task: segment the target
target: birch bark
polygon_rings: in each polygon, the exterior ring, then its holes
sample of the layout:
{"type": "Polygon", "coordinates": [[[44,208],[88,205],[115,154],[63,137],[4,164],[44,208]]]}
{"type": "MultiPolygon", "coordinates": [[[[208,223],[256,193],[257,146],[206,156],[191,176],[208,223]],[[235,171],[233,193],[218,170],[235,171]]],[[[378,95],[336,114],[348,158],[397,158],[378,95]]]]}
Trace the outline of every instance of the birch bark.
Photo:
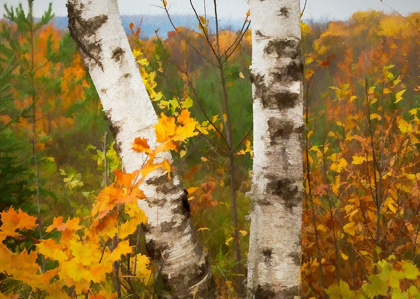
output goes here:
{"type": "Polygon", "coordinates": [[[250,196],[252,202],[251,215],[250,246],[248,258],[248,298],[293,298],[298,296],[300,281],[301,230],[303,169],[302,160],[303,109],[302,90],[302,78],[303,68],[301,52],[300,8],[298,0],[250,0],[253,45],[252,50],[252,65],[254,129],[254,152],[252,185],[250,196]]]}
{"type": "MultiPolygon", "coordinates": [[[[157,122],[157,117],[143,83],[120,19],[117,0],[69,0],[67,4],[69,20],[69,28],[71,36],[75,40],[102,102],[103,109],[113,131],[125,171],[130,172],[140,169],[146,159],[145,155],[136,153],[131,149],[134,138],[139,136],[147,138],[151,146],[157,146],[154,127],[157,122]]],[[[192,298],[194,293],[196,298],[214,298],[216,289],[207,256],[199,242],[188,213],[183,207],[182,199],[186,196],[177,176],[168,182],[167,175],[161,172],[153,172],[141,187],[147,197],[147,201],[139,201],[139,205],[148,217],[146,236],[148,250],[159,262],[167,298],[192,298]]],[[[172,162],[171,153],[166,153],[161,156],[172,162]]]]}

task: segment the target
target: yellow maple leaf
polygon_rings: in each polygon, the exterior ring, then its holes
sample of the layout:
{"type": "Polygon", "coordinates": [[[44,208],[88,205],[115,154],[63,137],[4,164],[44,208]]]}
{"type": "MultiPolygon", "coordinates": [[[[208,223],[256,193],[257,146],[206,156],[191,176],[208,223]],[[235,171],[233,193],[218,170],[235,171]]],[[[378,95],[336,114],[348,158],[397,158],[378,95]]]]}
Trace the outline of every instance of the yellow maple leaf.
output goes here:
{"type": "Polygon", "coordinates": [[[118,230],[118,213],[117,213],[113,211],[109,214],[107,214],[104,218],[100,219],[95,219],[93,224],[91,227],[91,231],[96,234],[97,234],[106,240],[111,239],[117,234],[118,230]]]}
{"type": "Polygon", "coordinates": [[[175,118],[173,117],[167,117],[165,114],[161,113],[161,117],[160,117],[158,122],[159,123],[154,126],[156,133],[157,142],[162,143],[163,143],[169,140],[174,136],[176,131],[175,118]]]}
{"type": "Polygon", "coordinates": [[[132,219],[130,220],[125,222],[120,225],[118,231],[118,237],[122,239],[124,239],[128,237],[130,235],[134,233],[137,229],[137,225],[139,224],[136,219],[132,219]]]}
{"type": "Polygon", "coordinates": [[[94,265],[98,263],[101,257],[102,250],[99,246],[97,242],[92,241],[88,240],[85,242],[81,242],[77,240],[70,240],[70,252],[74,258],[71,260],[73,264],[76,263],[86,266],[94,265]]]}
{"type": "Polygon", "coordinates": [[[134,48],[133,53],[134,57],[136,58],[142,54],[142,52],[135,49],[134,48]]]}
{"type": "Polygon", "coordinates": [[[38,253],[43,254],[45,257],[50,259],[59,261],[60,263],[64,261],[68,258],[61,245],[61,244],[55,242],[54,240],[50,239],[45,239],[47,240],[43,240],[38,244],[36,245],[38,253]]]}
{"type": "Polygon", "coordinates": [[[339,158],[341,159],[337,162],[339,163],[336,162],[331,165],[331,170],[335,171],[339,173],[344,169],[346,169],[347,165],[348,165],[347,161],[343,158],[339,158]]]}
{"type": "Polygon", "coordinates": [[[143,211],[138,206],[136,202],[126,206],[130,209],[128,209],[127,214],[130,215],[131,219],[123,223],[119,226],[118,235],[119,239],[124,239],[135,232],[137,230],[137,226],[142,223],[147,224],[147,217],[143,211]]]}
{"type": "Polygon", "coordinates": [[[352,156],[353,159],[352,164],[354,165],[358,165],[363,164],[364,161],[366,161],[366,157],[360,156],[352,156]]]}
{"type": "Polygon", "coordinates": [[[149,60],[148,62],[147,58],[145,58],[137,60],[138,63],[143,66],[148,66],[149,64],[149,60]]]}
{"type": "Polygon", "coordinates": [[[151,274],[151,270],[149,269],[148,269],[150,262],[150,261],[147,256],[138,253],[134,259],[132,259],[133,263],[132,269],[135,269],[136,276],[141,280],[145,282],[148,282],[150,278],[151,274]]]}
{"type": "Polygon", "coordinates": [[[404,120],[405,119],[400,119],[398,122],[398,126],[401,132],[404,133],[412,132],[413,129],[411,124],[404,120]]]}
{"type": "Polygon", "coordinates": [[[129,240],[126,240],[119,243],[118,243],[117,247],[113,250],[108,259],[109,260],[113,262],[116,261],[120,259],[122,255],[126,255],[127,254],[132,253],[132,249],[129,244],[129,240]]]}
{"type": "Polygon", "coordinates": [[[126,204],[127,211],[125,212],[132,218],[130,219],[135,219],[137,222],[137,224],[143,223],[147,224],[147,217],[142,209],[139,208],[137,202],[133,202],[129,204],[126,204]]]}
{"type": "Polygon", "coordinates": [[[198,124],[198,122],[194,120],[194,119],[190,117],[190,113],[187,109],[183,109],[177,119],[177,121],[180,126],[177,126],[176,131],[176,135],[174,138],[175,141],[182,141],[186,139],[194,136],[198,134],[197,132],[194,132],[196,127],[198,124]]]}

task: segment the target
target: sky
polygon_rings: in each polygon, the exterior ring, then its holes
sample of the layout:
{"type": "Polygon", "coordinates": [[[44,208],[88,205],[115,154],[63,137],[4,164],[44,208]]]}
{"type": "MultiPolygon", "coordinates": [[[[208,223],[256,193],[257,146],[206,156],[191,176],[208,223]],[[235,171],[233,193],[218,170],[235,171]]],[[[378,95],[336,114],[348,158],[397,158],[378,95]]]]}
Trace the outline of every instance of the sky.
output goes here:
{"type": "MultiPolygon", "coordinates": [[[[347,20],[355,11],[374,9],[390,12],[394,9],[403,15],[407,15],[412,12],[420,11],[420,0],[382,0],[348,0],[307,0],[307,6],[303,18],[317,20],[347,20]]],[[[118,0],[121,14],[129,15],[144,14],[151,14],[155,15],[163,13],[161,0],[118,0]]],[[[227,19],[230,18],[240,18],[244,17],[248,9],[247,0],[218,0],[218,10],[219,18],[227,19]]],[[[66,15],[65,0],[35,0],[34,5],[34,10],[35,16],[39,16],[47,9],[49,1],[53,3],[53,10],[56,15],[66,15]]],[[[170,11],[174,14],[191,14],[192,11],[188,0],[167,0],[170,11]]],[[[5,11],[3,5],[4,4],[16,6],[21,2],[26,5],[27,0],[0,0],[0,14],[2,17],[5,11]]],[[[203,6],[204,0],[192,0],[201,14],[203,14],[203,6]]],[[[213,15],[213,1],[207,0],[207,11],[208,15],[213,15]]],[[[305,0],[300,0],[302,9],[304,4],[305,0]]]]}

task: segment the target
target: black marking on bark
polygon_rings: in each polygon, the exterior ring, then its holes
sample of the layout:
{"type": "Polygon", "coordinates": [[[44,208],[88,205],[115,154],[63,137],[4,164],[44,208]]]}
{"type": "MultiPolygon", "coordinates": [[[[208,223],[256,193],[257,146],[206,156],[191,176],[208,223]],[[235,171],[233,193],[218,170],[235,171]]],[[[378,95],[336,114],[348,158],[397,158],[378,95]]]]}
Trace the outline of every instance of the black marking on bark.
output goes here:
{"type": "Polygon", "coordinates": [[[270,40],[264,50],[265,53],[269,55],[271,54],[275,54],[280,58],[288,58],[295,59],[301,56],[300,40],[298,39],[272,39],[274,40],[270,40]]]}
{"type": "MultiPolygon", "coordinates": [[[[101,53],[102,53],[101,48],[99,41],[91,37],[95,36],[96,32],[108,19],[108,15],[102,15],[96,16],[87,20],[82,17],[82,13],[83,5],[78,8],[73,4],[71,2],[67,2],[68,18],[69,16],[68,25],[69,31],[71,36],[76,43],[78,47],[80,52],[84,58],[89,58],[93,61],[103,70],[103,66],[102,62],[101,53]]],[[[86,59],[84,63],[87,63],[86,59]]]]}
{"type": "Polygon", "coordinates": [[[293,252],[288,255],[292,260],[293,260],[294,264],[299,266],[300,264],[301,258],[301,254],[297,252],[293,252]]]}
{"type": "MultiPolygon", "coordinates": [[[[157,187],[157,191],[164,194],[169,194],[174,191],[175,187],[174,186],[170,180],[167,174],[162,174],[160,176],[148,179],[146,182],[148,184],[153,185],[157,187]]],[[[163,204],[167,201],[163,198],[158,200],[160,202],[159,206],[163,206],[163,204]]]]}
{"type": "Polygon", "coordinates": [[[262,79],[265,77],[258,74],[256,75],[251,72],[250,75],[250,80],[252,84],[256,84],[260,85],[262,84],[264,80],[262,79]]]}
{"type": "Polygon", "coordinates": [[[174,221],[169,221],[171,222],[165,221],[163,223],[162,221],[160,225],[161,227],[161,232],[167,232],[171,231],[176,224],[176,222],[174,221]]]}
{"type": "Polygon", "coordinates": [[[113,50],[112,55],[112,59],[113,59],[117,62],[118,62],[122,59],[121,58],[125,52],[122,48],[118,47],[117,48],[113,50]]]}
{"type": "Polygon", "coordinates": [[[207,260],[206,258],[205,262],[198,266],[197,280],[200,281],[204,278],[207,273],[209,269],[209,265],[207,260]]]}
{"type": "Polygon", "coordinates": [[[184,209],[184,213],[185,211],[187,214],[188,219],[190,217],[191,209],[190,204],[188,200],[188,191],[184,189],[184,193],[181,199],[182,201],[182,205],[184,209]]]}
{"type": "Polygon", "coordinates": [[[264,108],[278,109],[280,110],[287,109],[295,107],[295,106],[299,99],[300,94],[289,92],[291,91],[283,91],[276,93],[272,95],[268,94],[263,91],[262,90],[262,95],[261,97],[264,108]]]}
{"type": "Polygon", "coordinates": [[[262,285],[258,285],[257,289],[255,292],[255,299],[270,299],[275,298],[275,292],[271,286],[267,284],[268,285],[260,286],[262,285]]]}
{"type": "Polygon", "coordinates": [[[264,256],[265,257],[271,259],[272,253],[272,249],[270,248],[265,248],[265,250],[264,248],[262,252],[264,256]]]}
{"type": "Polygon", "coordinates": [[[299,297],[299,290],[298,286],[295,286],[288,288],[285,287],[281,288],[277,294],[276,293],[272,287],[268,284],[267,284],[263,286],[259,285],[258,286],[255,292],[255,299],[271,299],[276,298],[293,299],[297,297],[299,297]]]}
{"type": "MultiPolygon", "coordinates": [[[[187,210],[191,208],[189,207],[188,197],[186,196],[184,191],[181,193],[177,190],[179,196],[174,200],[176,201],[171,204],[175,206],[175,208],[171,210],[173,214],[176,214],[185,216],[185,219],[183,219],[180,225],[180,230],[181,230],[185,229],[188,225],[188,221],[186,221],[190,216],[190,212],[187,210]]],[[[173,187],[175,188],[179,190],[177,187],[173,187]]]]}
{"type": "Polygon", "coordinates": [[[267,92],[268,88],[265,82],[264,76],[259,74],[251,74],[250,79],[255,88],[255,98],[261,98],[264,109],[278,109],[282,110],[294,107],[298,101],[301,93],[293,93],[287,90],[275,93],[274,94],[267,92]]]}
{"type": "Polygon", "coordinates": [[[151,229],[150,231],[150,226],[149,224],[141,223],[141,228],[144,233],[150,233],[151,229]]]}
{"type": "Polygon", "coordinates": [[[276,195],[280,197],[284,203],[286,207],[290,209],[298,206],[298,204],[301,200],[299,191],[299,187],[293,185],[293,181],[287,178],[278,180],[271,175],[267,175],[266,177],[269,181],[266,187],[266,192],[269,194],[276,195]]]}
{"type": "Polygon", "coordinates": [[[266,89],[267,89],[266,86],[264,76],[259,74],[254,75],[256,74],[251,73],[250,78],[252,84],[254,84],[255,90],[255,96],[262,99],[265,97],[266,89]]]}
{"type": "Polygon", "coordinates": [[[289,288],[284,287],[280,289],[278,296],[278,298],[293,299],[299,296],[299,290],[298,286],[294,286],[289,288]]]}
{"type": "Polygon", "coordinates": [[[278,81],[288,83],[297,81],[301,81],[303,76],[303,65],[301,61],[302,60],[293,60],[286,66],[277,68],[276,72],[273,73],[275,80],[278,81]]]}
{"type": "MultiPolygon", "coordinates": [[[[113,136],[115,140],[117,136],[121,130],[122,126],[123,125],[118,122],[113,121],[111,114],[111,110],[106,110],[108,111],[104,111],[104,117],[107,121],[109,125],[109,128],[113,136]]],[[[115,144],[118,153],[121,153],[121,144],[120,142],[116,142],[115,144]]]]}
{"type": "Polygon", "coordinates": [[[272,256],[272,248],[264,248],[262,251],[262,253],[264,257],[264,261],[267,266],[269,266],[271,262],[272,256]]]}
{"type": "Polygon", "coordinates": [[[130,78],[132,75],[130,73],[126,73],[125,75],[124,73],[124,78],[130,78]]]}
{"type": "Polygon", "coordinates": [[[298,135],[302,135],[304,133],[305,127],[306,126],[302,125],[300,126],[296,128],[295,127],[295,131],[298,135]]]}
{"type": "Polygon", "coordinates": [[[272,205],[272,203],[268,200],[264,198],[260,199],[258,199],[256,200],[257,204],[261,206],[265,206],[272,205]]]}
{"type": "Polygon", "coordinates": [[[271,117],[268,121],[268,128],[270,135],[270,144],[273,145],[279,142],[276,141],[282,142],[278,139],[288,139],[293,132],[294,127],[294,123],[289,121],[283,121],[280,119],[275,117],[271,117]]]}
{"type": "Polygon", "coordinates": [[[156,245],[154,240],[152,238],[150,241],[146,243],[145,247],[147,255],[151,258],[155,260],[157,260],[161,257],[157,255],[159,253],[156,249],[156,245]]]}
{"type": "Polygon", "coordinates": [[[289,16],[289,9],[287,7],[283,7],[280,9],[280,13],[279,16],[284,16],[282,17],[288,18],[289,16]]]}
{"type": "Polygon", "coordinates": [[[147,184],[159,185],[164,184],[168,182],[168,179],[166,175],[159,175],[161,176],[151,178],[147,180],[146,181],[147,184]]]}
{"type": "Polygon", "coordinates": [[[257,30],[255,34],[257,34],[255,35],[262,38],[266,38],[268,37],[260,32],[262,31],[257,30]]]}

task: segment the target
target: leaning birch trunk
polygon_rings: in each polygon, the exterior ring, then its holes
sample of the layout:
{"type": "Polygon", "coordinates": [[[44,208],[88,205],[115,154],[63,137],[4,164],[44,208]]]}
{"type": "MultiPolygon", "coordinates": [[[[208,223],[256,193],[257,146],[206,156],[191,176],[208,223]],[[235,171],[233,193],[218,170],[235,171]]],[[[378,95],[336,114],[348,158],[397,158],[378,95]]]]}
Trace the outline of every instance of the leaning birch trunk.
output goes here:
{"type": "MultiPolygon", "coordinates": [[[[146,157],[133,151],[132,147],[135,137],[146,137],[152,147],[157,145],[154,127],[158,119],[143,83],[120,19],[117,0],[69,0],[67,6],[68,10],[70,34],[76,43],[87,67],[101,100],[104,112],[109,121],[111,129],[115,135],[116,141],[125,171],[130,172],[140,169],[146,157]]],[[[168,181],[166,173],[154,172],[141,187],[147,197],[147,201],[140,201],[139,204],[148,217],[146,236],[148,250],[156,255],[152,257],[158,260],[167,298],[192,298],[194,293],[197,298],[215,298],[215,286],[207,256],[199,242],[189,216],[183,207],[182,200],[185,195],[178,178],[174,176],[173,181],[168,181]]],[[[172,162],[170,152],[161,156],[172,162]]]]}
{"type": "Polygon", "coordinates": [[[249,195],[252,201],[250,239],[248,262],[248,298],[293,298],[298,295],[300,283],[301,230],[303,169],[302,160],[303,109],[302,90],[302,77],[303,68],[301,52],[301,40],[299,0],[250,0],[252,20],[252,71],[253,91],[254,153],[252,187],[249,195]]]}

